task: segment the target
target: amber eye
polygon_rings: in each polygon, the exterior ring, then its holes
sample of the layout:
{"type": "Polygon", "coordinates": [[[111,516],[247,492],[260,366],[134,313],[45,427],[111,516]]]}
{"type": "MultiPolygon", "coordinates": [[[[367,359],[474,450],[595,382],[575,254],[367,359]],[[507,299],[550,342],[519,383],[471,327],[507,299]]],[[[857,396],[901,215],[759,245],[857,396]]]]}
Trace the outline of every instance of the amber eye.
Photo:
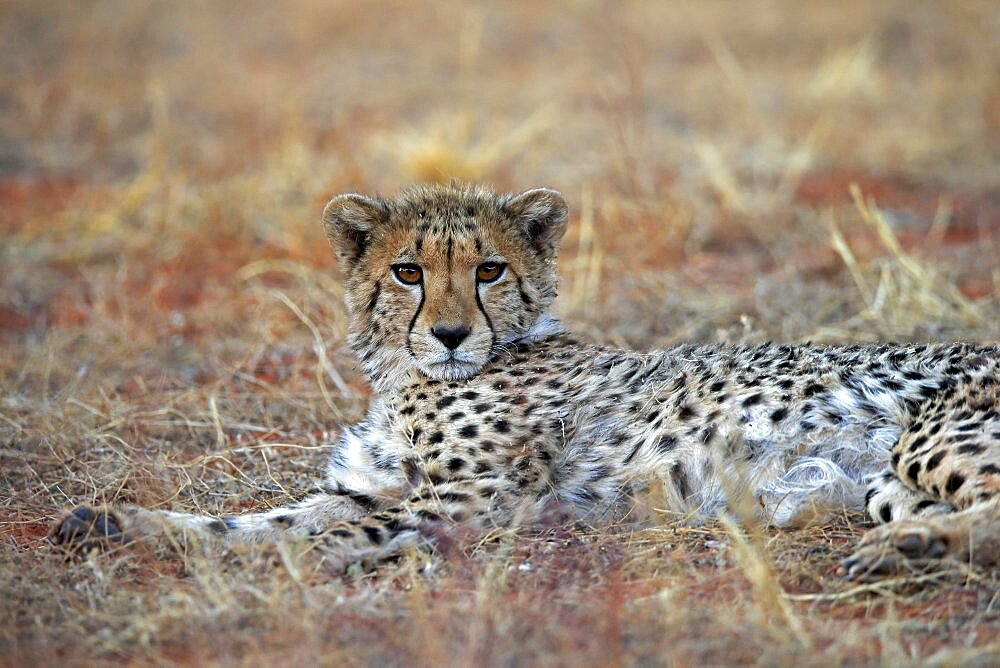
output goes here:
{"type": "Polygon", "coordinates": [[[480,264],[476,271],[477,280],[484,283],[492,282],[496,280],[502,275],[506,265],[502,263],[492,262],[480,264]]]}
{"type": "Polygon", "coordinates": [[[392,267],[395,276],[403,283],[409,285],[419,284],[422,279],[422,270],[419,266],[412,264],[400,264],[392,267]]]}

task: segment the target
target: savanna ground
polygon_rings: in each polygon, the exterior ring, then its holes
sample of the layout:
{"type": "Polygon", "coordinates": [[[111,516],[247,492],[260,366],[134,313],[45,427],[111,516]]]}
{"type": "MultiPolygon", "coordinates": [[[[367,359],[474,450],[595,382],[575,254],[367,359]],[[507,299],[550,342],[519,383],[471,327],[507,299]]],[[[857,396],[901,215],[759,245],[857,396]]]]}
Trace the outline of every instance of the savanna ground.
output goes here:
{"type": "Polygon", "coordinates": [[[362,416],[369,394],[345,348],[341,288],[317,218],[326,198],[347,189],[389,192],[411,182],[458,177],[516,190],[543,184],[561,189],[576,210],[561,261],[560,316],[593,339],[645,349],[693,339],[717,342],[1000,339],[1000,10],[991,2],[545,3],[166,3],[124,2],[3,3],[0,13],[0,665],[117,663],[408,664],[996,663],[1000,658],[1000,573],[967,569],[863,587],[840,580],[836,565],[863,530],[863,518],[788,532],[663,523],[636,531],[521,533],[479,543],[457,536],[434,555],[415,553],[373,570],[357,564],[341,579],[316,580],[287,563],[272,574],[217,573],[196,557],[131,549],[67,561],[44,538],[59,510],[80,503],[114,501],[225,514],[280,505],[309,491],[341,425],[362,416]]]}

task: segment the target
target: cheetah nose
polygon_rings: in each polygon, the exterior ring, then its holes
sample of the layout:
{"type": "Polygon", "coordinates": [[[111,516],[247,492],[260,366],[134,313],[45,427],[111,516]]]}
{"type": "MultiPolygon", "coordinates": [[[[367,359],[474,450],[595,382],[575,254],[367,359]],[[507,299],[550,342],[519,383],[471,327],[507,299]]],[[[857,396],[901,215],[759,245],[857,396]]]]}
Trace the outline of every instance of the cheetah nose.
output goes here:
{"type": "Polygon", "coordinates": [[[464,325],[454,326],[436,325],[431,328],[431,333],[439,340],[450,350],[455,350],[469,334],[471,330],[468,326],[464,325]]]}

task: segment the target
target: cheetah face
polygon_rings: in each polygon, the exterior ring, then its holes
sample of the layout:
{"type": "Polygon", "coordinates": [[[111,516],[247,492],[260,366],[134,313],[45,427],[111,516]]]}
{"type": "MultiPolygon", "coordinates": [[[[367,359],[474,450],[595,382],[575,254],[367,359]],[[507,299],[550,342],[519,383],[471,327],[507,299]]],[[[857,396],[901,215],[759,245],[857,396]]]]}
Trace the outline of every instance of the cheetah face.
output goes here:
{"type": "Polygon", "coordinates": [[[423,187],[410,190],[395,199],[371,198],[355,194],[337,196],[325,207],[324,223],[345,274],[352,346],[376,388],[384,391],[398,384],[413,369],[434,380],[462,380],[476,375],[509,344],[528,335],[537,327],[556,294],[555,258],[567,218],[567,206],[559,193],[546,189],[531,190],[519,195],[498,195],[482,187],[452,185],[445,187],[423,187]]]}

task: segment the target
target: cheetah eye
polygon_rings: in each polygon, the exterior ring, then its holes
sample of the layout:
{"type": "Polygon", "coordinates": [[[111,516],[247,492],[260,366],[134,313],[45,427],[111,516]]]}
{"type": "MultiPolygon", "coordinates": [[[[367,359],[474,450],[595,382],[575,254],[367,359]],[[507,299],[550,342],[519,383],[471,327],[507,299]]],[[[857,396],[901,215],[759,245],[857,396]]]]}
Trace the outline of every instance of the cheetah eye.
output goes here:
{"type": "Polygon", "coordinates": [[[490,283],[496,281],[504,272],[507,264],[494,262],[487,262],[478,266],[476,273],[477,280],[482,283],[490,283]]]}
{"type": "Polygon", "coordinates": [[[401,264],[397,265],[393,265],[392,269],[397,279],[404,284],[409,285],[415,285],[420,283],[422,279],[422,270],[418,265],[412,264],[401,264]]]}

